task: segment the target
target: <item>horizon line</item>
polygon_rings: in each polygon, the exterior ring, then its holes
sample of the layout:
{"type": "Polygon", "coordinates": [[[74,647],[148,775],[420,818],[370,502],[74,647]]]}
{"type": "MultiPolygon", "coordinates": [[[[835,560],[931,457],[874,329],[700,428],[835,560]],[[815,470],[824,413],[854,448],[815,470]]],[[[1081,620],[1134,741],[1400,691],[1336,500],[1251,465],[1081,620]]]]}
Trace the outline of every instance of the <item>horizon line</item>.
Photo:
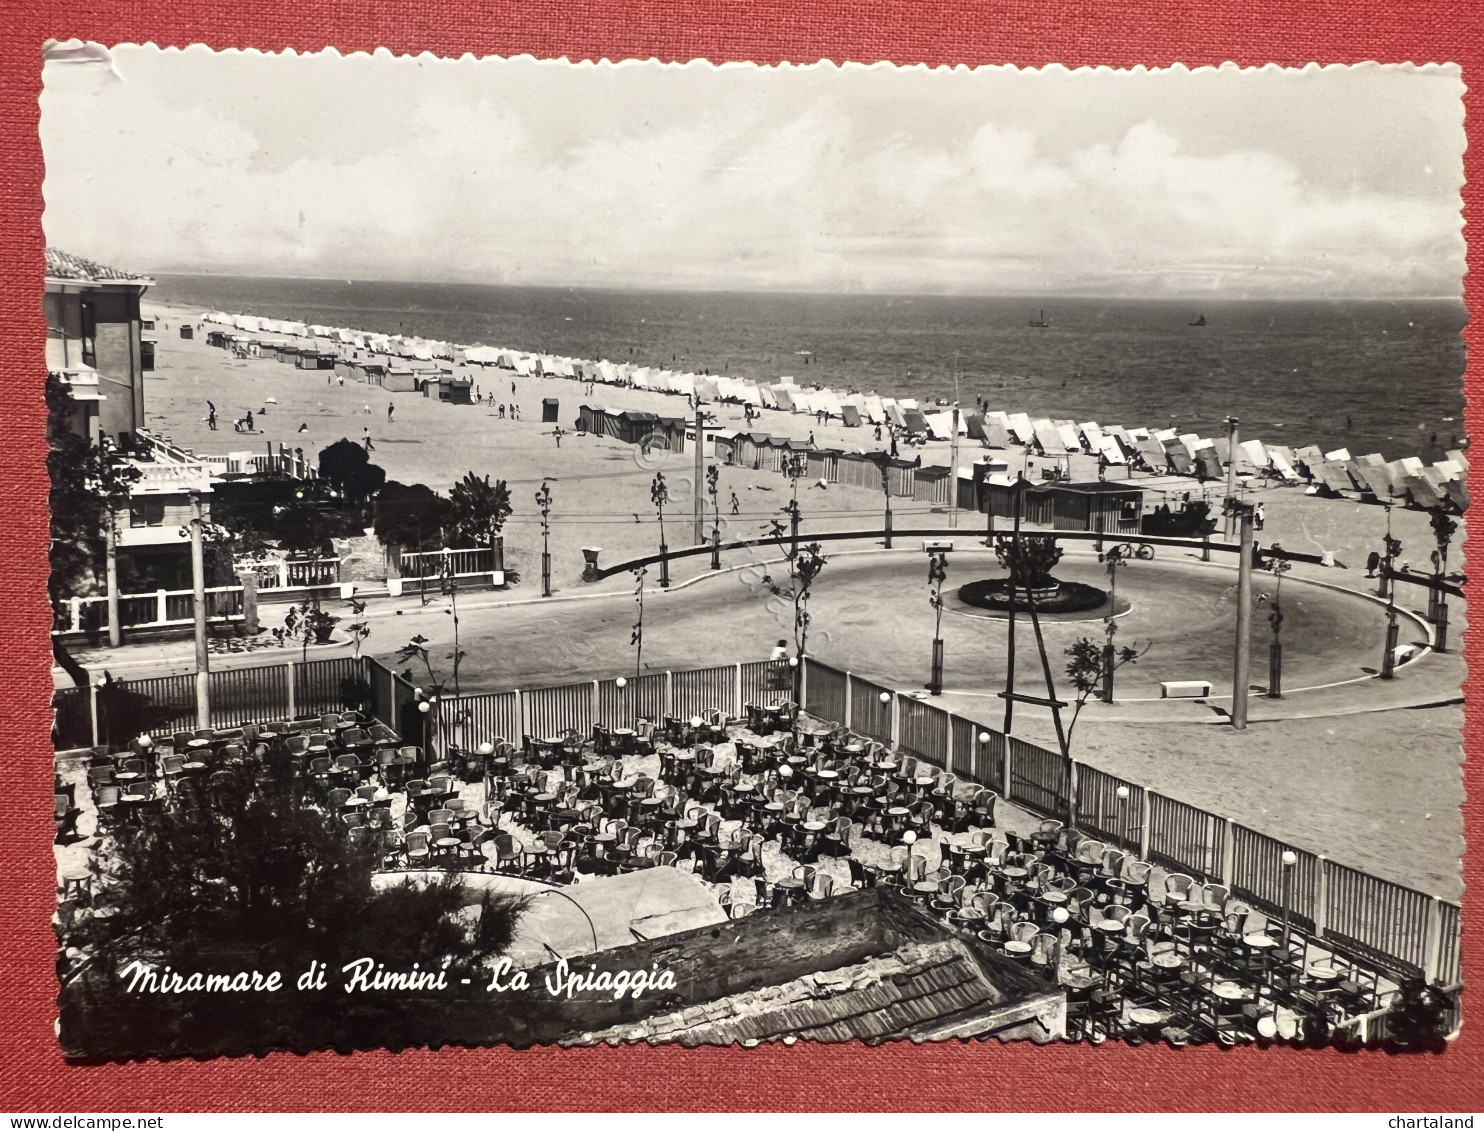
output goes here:
{"type": "Polygon", "coordinates": [[[716,286],[654,283],[637,286],[624,286],[594,282],[585,283],[485,281],[455,278],[406,278],[384,277],[350,278],[340,275],[308,274],[269,274],[253,272],[154,270],[147,273],[154,277],[250,279],[334,283],[346,285],[371,284],[453,286],[578,291],[685,293],[700,294],[767,294],[878,298],[970,298],[1032,300],[1074,299],[1181,302],[1217,304],[1225,302],[1393,302],[1397,301],[1464,302],[1466,297],[1462,288],[1455,294],[1409,293],[1306,294],[1298,293],[1250,294],[1214,294],[1208,291],[1152,295],[1092,290],[1042,291],[942,290],[897,291],[893,290],[833,290],[794,286],[716,286]]]}

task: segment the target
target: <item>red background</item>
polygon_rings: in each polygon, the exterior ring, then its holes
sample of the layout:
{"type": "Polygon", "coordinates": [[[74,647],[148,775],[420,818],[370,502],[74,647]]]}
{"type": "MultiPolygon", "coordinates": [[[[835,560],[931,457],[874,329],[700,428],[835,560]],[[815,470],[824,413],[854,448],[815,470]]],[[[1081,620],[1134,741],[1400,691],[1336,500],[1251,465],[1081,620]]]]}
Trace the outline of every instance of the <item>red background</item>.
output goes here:
{"type": "MultiPolygon", "coordinates": [[[[1484,14],[1477,3],[1344,3],[1321,0],[1108,3],[888,4],[810,0],[725,3],[650,0],[582,5],[567,1],[370,3],[360,10],[328,0],[257,0],[230,4],[148,0],[129,4],[4,1],[0,55],[0,341],[11,393],[0,398],[0,631],[6,683],[0,702],[0,1109],[13,1111],[661,1109],[1361,1110],[1435,1112],[1484,1108],[1484,1001],[1476,988],[1463,1034],[1442,1057],[1317,1051],[960,1045],[864,1047],[802,1044],[751,1049],[453,1050],[228,1060],[86,1067],[64,1065],[54,1039],[53,871],[45,785],[49,760],[49,612],[45,598],[47,514],[43,432],[42,161],[36,133],[41,44],[46,37],[310,52],[323,47],[408,53],[776,61],[889,60],[902,64],[1243,65],[1359,62],[1458,62],[1472,90],[1465,217],[1477,216],[1484,177],[1477,70],[1484,61],[1484,14]]],[[[1470,707],[1468,827],[1476,836],[1482,814],[1477,711],[1470,707]]],[[[1478,978],[1479,900],[1465,901],[1467,973],[1478,978]]],[[[1471,393],[1482,384],[1478,322],[1469,327],[1471,393]]],[[[1480,309],[1480,257],[1474,240],[1469,306],[1480,309]]],[[[1476,670],[1480,641],[1477,624],[1466,640],[1476,670]]],[[[1465,870],[1471,888],[1481,879],[1477,852],[1465,870]]],[[[1479,435],[1478,413],[1471,405],[1468,430],[1479,435]]]]}

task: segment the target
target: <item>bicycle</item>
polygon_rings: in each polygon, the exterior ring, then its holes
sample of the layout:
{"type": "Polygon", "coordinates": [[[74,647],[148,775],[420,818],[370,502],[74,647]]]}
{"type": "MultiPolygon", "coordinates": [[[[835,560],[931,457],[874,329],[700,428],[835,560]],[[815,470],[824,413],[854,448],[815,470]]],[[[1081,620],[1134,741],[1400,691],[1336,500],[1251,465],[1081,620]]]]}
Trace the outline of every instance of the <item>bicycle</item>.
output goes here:
{"type": "Polygon", "coordinates": [[[1116,555],[1126,560],[1130,558],[1136,558],[1140,560],[1152,560],[1155,556],[1154,547],[1148,543],[1125,542],[1111,547],[1103,556],[1116,555]]]}

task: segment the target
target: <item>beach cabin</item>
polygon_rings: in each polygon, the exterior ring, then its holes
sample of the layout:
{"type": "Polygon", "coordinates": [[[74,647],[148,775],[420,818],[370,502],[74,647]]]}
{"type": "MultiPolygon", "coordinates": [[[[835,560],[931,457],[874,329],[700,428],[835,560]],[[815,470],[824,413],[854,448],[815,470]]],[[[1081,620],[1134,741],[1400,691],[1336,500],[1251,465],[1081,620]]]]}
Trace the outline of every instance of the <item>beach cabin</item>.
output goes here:
{"type": "Polygon", "coordinates": [[[461,404],[472,404],[472,378],[456,376],[449,374],[442,374],[436,379],[428,379],[423,384],[424,397],[444,403],[461,404]]]}
{"type": "Polygon", "coordinates": [[[1017,494],[1022,494],[1021,519],[1028,523],[1050,525],[1054,514],[1051,497],[1042,489],[1035,488],[1028,482],[1017,483],[1016,479],[1004,474],[990,474],[987,465],[976,464],[973,469],[976,481],[979,512],[996,517],[1014,520],[1017,494]]]}
{"type": "Polygon", "coordinates": [[[915,501],[922,501],[937,505],[947,506],[952,499],[953,481],[950,467],[939,465],[931,465],[914,468],[912,496],[915,501]]]}
{"type": "Polygon", "coordinates": [[[192,340],[194,337],[194,327],[188,324],[184,324],[179,327],[179,337],[184,340],[192,340]]]}
{"type": "Polygon", "coordinates": [[[1135,534],[1139,533],[1143,510],[1144,491],[1124,483],[1084,482],[1080,483],[1058,483],[1043,489],[1052,499],[1052,526],[1057,530],[1102,532],[1109,534],[1135,534]]]}
{"type": "Polygon", "coordinates": [[[559,399],[554,397],[543,398],[542,405],[542,423],[557,423],[559,418],[559,399]]]}
{"type": "Polygon", "coordinates": [[[821,480],[832,483],[837,481],[837,468],[839,453],[831,450],[809,450],[807,458],[807,474],[810,479],[817,481],[821,480]]]}
{"type": "Polygon", "coordinates": [[[382,376],[382,387],[391,392],[413,392],[418,391],[420,384],[417,375],[413,370],[403,367],[386,367],[382,376]]]}

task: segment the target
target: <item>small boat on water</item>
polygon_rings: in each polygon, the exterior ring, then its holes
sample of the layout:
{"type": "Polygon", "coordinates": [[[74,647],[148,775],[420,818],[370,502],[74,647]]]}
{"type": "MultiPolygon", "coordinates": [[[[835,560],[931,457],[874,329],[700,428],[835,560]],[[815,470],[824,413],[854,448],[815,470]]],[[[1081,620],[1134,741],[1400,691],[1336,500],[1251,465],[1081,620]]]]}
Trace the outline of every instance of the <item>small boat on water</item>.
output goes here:
{"type": "Polygon", "coordinates": [[[1204,314],[1199,314],[1197,319],[1188,323],[1189,326],[1194,327],[1205,327],[1207,324],[1204,314]]]}
{"type": "Polygon", "coordinates": [[[1039,328],[1044,328],[1049,327],[1051,321],[1045,318],[1044,310],[1040,310],[1037,318],[1029,319],[1029,326],[1039,328]]]}

